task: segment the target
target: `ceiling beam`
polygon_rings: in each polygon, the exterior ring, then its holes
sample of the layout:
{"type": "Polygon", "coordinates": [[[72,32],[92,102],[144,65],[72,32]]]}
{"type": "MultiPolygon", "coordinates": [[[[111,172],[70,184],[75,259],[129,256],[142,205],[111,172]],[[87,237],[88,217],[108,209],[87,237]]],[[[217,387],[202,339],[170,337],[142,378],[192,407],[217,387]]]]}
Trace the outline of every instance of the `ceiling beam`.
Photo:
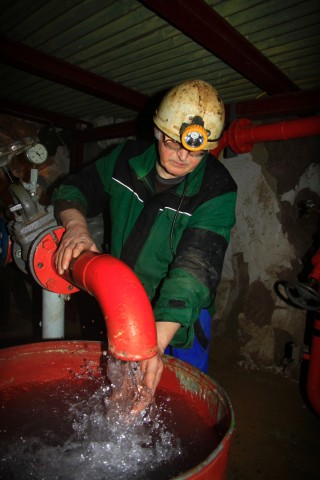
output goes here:
{"type": "Polygon", "coordinates": [[[233,105],[226,105],[226,117],[230,120],[234,120],[231,117],[241,118],[258,119],[277,117],[301,116],[318,115],[320,111],[320,90],[307,90],[284,94],[274,95],[251,101],[243,101],[233,105]]]}
{"type": "Polygon", "coordinates": [[[79,67],[30,47],[22,43],[0,36],[0,61],[8,65],[28,72],[46,79],[66,86],[81,91],[85,93],[136,111],[140,110],[146,104],[148,97],[138,92],[83,69],[79,67]]]}
{"type": "MultiPolygon", "coordinates": [[[[203,0],[193,0],[189,2],[185,0],[140,0],[140,2],[158,15],[212,53],[265,92],[271,95],[276,94],[298,91],[298,87],[255,47],[222,17],[209,5],[203,0]]],[[[189,61],[186,54],[186,63],[189,61]]]]}
{"type": "Polygon", "coordinates": [[[81,131],[76,132],[76,137],[77,141],[85,143],[88,142],[94,142],[107,139],[124,138],[136,135],[138,130],[138,125],[136,120],[132,120],[96,127],[85,131],[81,131]]]}
{"type": "MultiPolygon", "coordinates": [[[[21,118],[44,124],[51,124],[55,126],[75,130],[79,142],[92,142],[106,139],[127,137],[136,135],[138,130],[138,124],[137,120],[132,120],[91,128],[92,124],[80,119],[76,119],[42,109],[29,106],[21,103],[17,103],[0,97],[0,112],[5,113],[21,118]]],[[[251,120],[318,114],[320,110],[320,90],[303,91],[276,95],[251,101],[244,101],[233,104],[225,104],[227,124],[237,118],[247,118],[251,120]]]]}
{"type": "Polygon", "coordinates": [[[17,117],[26,119],[37,123],[48,124],[58,127],[77,130],[82,130],[93,126],[91,123],[79,119],[73,118],[42,109],[37,108],[17,102],[13,102],[4,98],[0,98],[0,112],[8,114],[17,117]]]}
{"type": "MultiPolygon", "coordinates": [[[[275,118],[292,116],[296,117],[302,115],[316,115],[320,110],[320,90],[309,90],[311,91],[298,92],[287,94],[280,94],[257,100],[240,102],[233,105],[229,104],[225,104],[226,114],[226,124],[238,118],[246,118],[252,120],[256,120],[270,118],[275,118]]],[[[91,142],[108,139],[128,137],[136,135],[138,131],[138,123],[134,120],[118,123],[93,128],[77,134],[77,138],[79,142],[91,142]]]]}

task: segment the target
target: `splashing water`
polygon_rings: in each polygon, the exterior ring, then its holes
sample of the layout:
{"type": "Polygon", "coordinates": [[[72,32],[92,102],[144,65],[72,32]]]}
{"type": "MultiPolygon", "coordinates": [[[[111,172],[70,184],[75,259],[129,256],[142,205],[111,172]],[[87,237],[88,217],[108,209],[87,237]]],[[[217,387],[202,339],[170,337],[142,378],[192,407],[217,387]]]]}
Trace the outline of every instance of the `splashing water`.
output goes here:
{"type": "Polygon", "coordinates": [[[139,418],[140,414],[144,414],[146,410],[154,405],[154,397],[153,392],[144,385],[144,376],[139,362],[125,362],[111,357],[108,362],[107,376],[111,382],[113,390],[110,401],[106,397],[106,403],[110,413],[120,414],[121,418],[127,422],[131,422],[135,419],[139,418]]]}
{"type": "Polygon", "coordinates": [[[94,471],[98,476],[93,478],[139,479],[164,478],[155,476],[150,478],[150,474],[173,457],[180,454],[178,442],[166,428],[160,417],[162,411],[156,404],[152,393],[143,384],[143,375],[140,369],[140,364],[133,362],[125,362],[109,357],[107,374],[111,383],[110,387],[103,387],[92,396],[89,402],[83,402],[72,408],[75,420],[72,427],[80,439],[87,441],[86,451],[80,455],[88,467],[90,464],[90,471],[94,471]],[[103,475],[110,475],[110,477],[100,477],[103,475]]]}
{"type": "MultiPolygon", "coordinates": [[[[77,388],[78,395],[74,394],[74,382],[61,381],[51,382],[27,389],[24,396],[11,391],[11,398],[16,404],[16,412],[23,412],[20,418],[16,416],[11,419],[16,425],[15,432],[1,447],[0,478],[5,480],[15,478],[26,480],[82,480],[86,479],[95,480],[111,479],[124,480],[163,480],[172,478],[172,468],[170,475],[164,473],[163,466],[175,461],[181,454],[179,439],[168,430],[162,417],[170,415],[168,404],[164,396],[160,406],[155,403],[152,393],[143,386],[143,376],[138,363],[126,362],[108,358],[108,377],[111,383],[107,385],[104,378],[87,380],[78,378],[77,382],[81,384],[81,389],[77,388]]],[[[8,433],[10,417],[7,424],[0,432],[4,439],[8,433]]],[[[9,412],[13,402],[9,402],[1,408],[7,408],[5,415],[9,412]]]]}

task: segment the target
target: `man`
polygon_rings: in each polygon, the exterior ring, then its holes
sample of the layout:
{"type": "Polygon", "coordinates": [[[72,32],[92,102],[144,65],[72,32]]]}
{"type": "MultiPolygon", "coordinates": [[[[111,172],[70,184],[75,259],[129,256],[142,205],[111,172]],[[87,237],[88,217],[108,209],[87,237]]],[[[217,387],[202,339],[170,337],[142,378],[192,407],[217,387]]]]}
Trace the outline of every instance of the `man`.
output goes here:
{"type": "Polygon", "coordinates": [[[56,257],[56,267],[61,274],[67,269],[72,258],[76,258],[84,250],[99,251],[88,231],[86,217],[93,217],[107,209],[111,220],[108,252],[128,264],[134,271],[143,284],[153,306],[157,329],[158,345],[158,356],[142,362],[146,385],[154,390],[159,381],[163,367],[161,355],[166,352],[190,362],[202,370],[207,371],[210,322],[214,306],[215,292],[220,279],[224,256],[235,217],[236,185],[225,167],[208,152],[216,147],[224,126],[224,107],[215,89],[207,83],[199,80],[185,81],[172,89],[164,97],[154,117],[155,131],[155,141],[147,143],[129,141],[116,147],[110,154],[66,180],[54,195],[56,212],[66,230],[61,240],[56,257]]]}

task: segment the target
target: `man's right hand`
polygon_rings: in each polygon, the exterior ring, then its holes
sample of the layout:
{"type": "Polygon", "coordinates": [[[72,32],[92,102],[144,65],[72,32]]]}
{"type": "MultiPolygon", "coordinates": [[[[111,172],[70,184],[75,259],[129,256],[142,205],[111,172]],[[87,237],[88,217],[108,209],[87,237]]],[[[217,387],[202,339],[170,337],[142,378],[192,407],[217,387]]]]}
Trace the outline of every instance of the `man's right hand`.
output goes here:
{"type": "Polygon", "coordinates": [[[99,251],[92,238],[88,229],[87,223],[85,218],[79,210],[75,209],[68,209],[60,212],[60,217],[65,230],[58,247],[55,257],[55,265],[59,274],[61,275],[67,270],[72,259],[77,258],[83,251],[88,250],[94,252],[99,252],[99,251]]]}

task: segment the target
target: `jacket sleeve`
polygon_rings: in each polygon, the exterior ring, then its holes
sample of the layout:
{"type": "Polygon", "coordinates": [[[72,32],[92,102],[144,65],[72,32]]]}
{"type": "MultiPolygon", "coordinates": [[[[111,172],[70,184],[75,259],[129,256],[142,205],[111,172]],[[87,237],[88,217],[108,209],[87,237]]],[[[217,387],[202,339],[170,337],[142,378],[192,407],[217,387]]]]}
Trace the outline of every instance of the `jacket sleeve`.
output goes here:
{"type": "Polygon", "coordinates": [[[155,307],[155,314],[157,321],[169,321],[181,323],[181,327],[171,343],[174,347],[187,347],[192,345],[194,332],[193,325],[199,316],[201,308],[212,308],[217,287],[220,280],[224,258],[230,236],[230,231],[235,222],[235,212],[236,192],[230,192],[212,199],[199,207],[194,213],[190,222],[179,243],[175,257],[168,274],[162,285],[159,297],[155,307]]]}

